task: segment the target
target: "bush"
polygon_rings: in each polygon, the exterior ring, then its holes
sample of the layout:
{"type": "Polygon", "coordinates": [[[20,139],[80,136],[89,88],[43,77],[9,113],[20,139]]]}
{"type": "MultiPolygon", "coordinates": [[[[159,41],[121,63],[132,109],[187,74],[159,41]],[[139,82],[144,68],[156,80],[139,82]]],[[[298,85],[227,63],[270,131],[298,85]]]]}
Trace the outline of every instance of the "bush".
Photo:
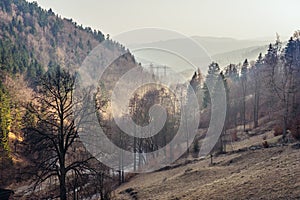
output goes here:
{"type": "Polygon", "coordinates": [[[237,135],[237,131],[235,131],[231,133],[232,142],[233,141],[238,141],[238,139],[239,139],[237,135]]]}
{"type": "Polygon", "coordinates": [[[199,141],[196,139],[193,144],[193,149],[194,153],[199,153],[200,150],[199,141]]]}
{"type": "Polygon", "coordinates": [[[275,137],[283,134],[283,128],[280,126],[276,126],[274,129],[274,135],[275,137]]]}
{"type": "Polygon", "coordinates": [[[297,140],[300,140],[300,117],[299,115],[293,119],[292,122],[291,130],[291,134],[293,137],[294,138],[297,140]]]}
{"type": "Polygon", "coordinates": [[[265,141],[267,139],[267,135],[265,135],[261,138],[265,141]]]}
{"type": "Polygon", "coordinates": [[[262,144],[264,148],[268,148],[269,146],[268,142],[265,140],[265,142],[264,140],[262,144]]]}
{"type": "Polygon", "coordinates": [[[297,127],[293,127],[292,131],[292,135],[296,140],[300,140],[300,126],[295,126],[297,127]]]}

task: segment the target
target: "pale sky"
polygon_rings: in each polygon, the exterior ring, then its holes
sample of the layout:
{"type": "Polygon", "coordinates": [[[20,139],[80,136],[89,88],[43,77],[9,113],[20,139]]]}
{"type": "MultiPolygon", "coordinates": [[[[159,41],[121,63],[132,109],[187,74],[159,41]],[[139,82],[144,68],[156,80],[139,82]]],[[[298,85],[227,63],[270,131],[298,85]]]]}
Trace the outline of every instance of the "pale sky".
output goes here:
{"type": "Polygon", "coordinates": [[[79,24],[101,30],[104,34],[108,33],[113,36],[126,31],[138,28],[149,27],[163,28],[177,31],[188,36],[207,36],[230,37],[241,39],[275,37],[276,31],[285,39],[292,34],[295,30],[300,29],[300,0],[37,0],[38,4],[42,7],[47,9],[52,8],[53,11],[63,17],[71,18],[79,24]]]}

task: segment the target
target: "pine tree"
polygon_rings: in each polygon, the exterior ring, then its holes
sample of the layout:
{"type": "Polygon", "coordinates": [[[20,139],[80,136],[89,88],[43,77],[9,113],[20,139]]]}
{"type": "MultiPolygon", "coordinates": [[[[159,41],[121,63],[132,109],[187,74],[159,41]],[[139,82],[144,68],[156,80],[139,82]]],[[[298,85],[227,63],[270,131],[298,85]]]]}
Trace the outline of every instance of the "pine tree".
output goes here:
{"type": "Polygon", "coordinates": [[[209,65],[208,70],[208,72],[206,78],[203,88],[203,95],[204,93],[203,102],[203,107],[205,108],[209,105],[211,101],[211,97],[213,96],[214,88],[215,88],[215,84],[217,83],[219,75],[220,75],[220,68],[218,64],[218,63],[213,62],[209,65]]]}
{"type": "MultiPolygon", "coordinates": [[[[265,62],[267,71],[267,75],[269,76],[268,80],[270,93],[272,94],[271,102],[276,96],[283,108],[282,116],[283,126],[283,134],[282,138],[283,142],[287,142],[286,137],[290,119],[290,115],[291,99],[293,91],[292,90],[293,70],[292,63],[290,63],[290,54],[287,55],[287,62],[282,55],[282,44],[279,39],[278,36],[275,45],[270,45],[268,52],[265,57],[265,62]]],[[[293,41],[290,39],[290,47],[292,48],[293,41]]],[[[293,52],[293,50],[290,51],[293,52]]]]}
{"type": "Polygon", "coordinates": [[[254,128],[258,127],[259,112],[259,108],[261,85],[261,77],[260,73],[263,63],[263,58],[261,53],[260,53],[256,62],[252,70],[253,70],[254,86],[254,107],[253,114],[254,128]]]}
{"type": "Polygon", "coordinates": [[[0,131],[1,147],[3,150],[5,155],[8,156],[9,156],[10,151],[9,144],[9,140],[8,136],[11,128],[12,120],[10,104],[10,100],[8,95],[6,91],[0,85],[0,131]]]}
{"type": "Polygon", "coordinates": [[[229,64],[225,70],[225,76],[233,81],[233,82],[237,82],[239,80],[239,76],[237,68],[237,65],[233,64],[229,64]]]}
{"type": "Polygon", "coordinates": [[[246,104],[247,88],[247,74],[249,66],[248,60],[246,59],[243,64],[241,70],[241,78],[242,94],[243,95],[242,98],[243,103],[242,110],[242,114],[243,126],[244,132],[246,129],[246,104]]]}
{"type": "Polygon", "coordinates": [[[204,83],[203,88],[203,92],[204,90],[203,95],[202,108],[205,108],[203,109],[207,108],[210,103],[210,96],[208,88],[206,83],[204,83]]]}
{"type": "Polygon", "coordinates": [[[229,117],[227,118],[226,125],[229,129],[230,126],[237,126],[237,121],[238,107],[236,101],[239,91],[238,89],[239,85],[239,75],[237,67],[239,67],[238,66],[234,64],[229,64],[226,68],[225,70],[225,74],[224,75],[226,79],[227,101],[227,113],[229,117]]]}

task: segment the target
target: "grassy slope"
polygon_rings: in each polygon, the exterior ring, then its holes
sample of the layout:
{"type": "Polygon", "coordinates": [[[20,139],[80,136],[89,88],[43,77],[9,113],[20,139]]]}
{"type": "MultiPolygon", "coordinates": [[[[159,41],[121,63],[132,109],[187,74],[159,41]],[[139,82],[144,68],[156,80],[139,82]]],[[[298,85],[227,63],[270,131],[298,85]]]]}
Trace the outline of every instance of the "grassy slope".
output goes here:
{"type": "Polygon", "coordinates": [[[165,171],[139,175],[135,177],[129,182],[118,188],[115,192],[118,199],[132,199],[127,193],[119,194],[128,188],[133,188],[137,195],[138,199],[300,199],[300,170],[299,166],[300,162],[299,150],[295,150],[289,147],[279,147],[232,154],[218,157],[214,161],[216,165],[210,166],[209,160],[203,160],[174,169],[165,171]]]}
{"type": "MultiPolygon", "coordinates": [[[[193,160],[193,162],[170,170],[137,175],[128,182],[122,185],[115,190],[116,199],[131,199],[135,196],[139,199],[237,199],[300,199],[300,157],[299,150],[294,149],[290,146],[280,146],[266,149],[239,151],[235,150],[253,145],[261,144],[264,134],[270,143],[277,141],[280,136],[274,137],[272,131],[268,131],[263,134],[255,135],[251,137],[243,139],[230,145],[229,153],[214,158],[214,164],[210,166],[210,159],[200,160],[193,160]],[[129,188],[132,188],[135,195],[131,195],[124,191],[129,188]]],[[[241,133],[238,137],[242,138],[241,133]]]]}

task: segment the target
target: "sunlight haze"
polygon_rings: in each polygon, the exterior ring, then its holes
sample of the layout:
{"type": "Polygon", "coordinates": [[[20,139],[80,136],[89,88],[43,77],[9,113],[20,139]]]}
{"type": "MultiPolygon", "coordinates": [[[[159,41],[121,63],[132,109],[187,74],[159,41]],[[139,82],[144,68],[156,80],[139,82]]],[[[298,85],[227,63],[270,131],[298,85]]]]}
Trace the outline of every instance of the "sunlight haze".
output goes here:
{"type": "Polygon", "coordinates": [[[46,9],[52,8],[54,12],[63,17],[70,18],[79,23],[102,31],[106,34],[115,35],[122,32],[138,28],[149,27],[156,27],[168,29],[180,32],[188,36],[196,36],[230,37],[238,39],[268,39],[275,38],[275,33],[278,32],[284,40],[300,27],[300,13],[299,11],[300,1],[294,0],[263,0],[253,0],[249,1],[241,0],[189,0],[185,1],[175,0],[144,0],[146,1],[134,0],[121,1],[115,0],[84,0],[38,0],[37,3],[46,9]]]}

